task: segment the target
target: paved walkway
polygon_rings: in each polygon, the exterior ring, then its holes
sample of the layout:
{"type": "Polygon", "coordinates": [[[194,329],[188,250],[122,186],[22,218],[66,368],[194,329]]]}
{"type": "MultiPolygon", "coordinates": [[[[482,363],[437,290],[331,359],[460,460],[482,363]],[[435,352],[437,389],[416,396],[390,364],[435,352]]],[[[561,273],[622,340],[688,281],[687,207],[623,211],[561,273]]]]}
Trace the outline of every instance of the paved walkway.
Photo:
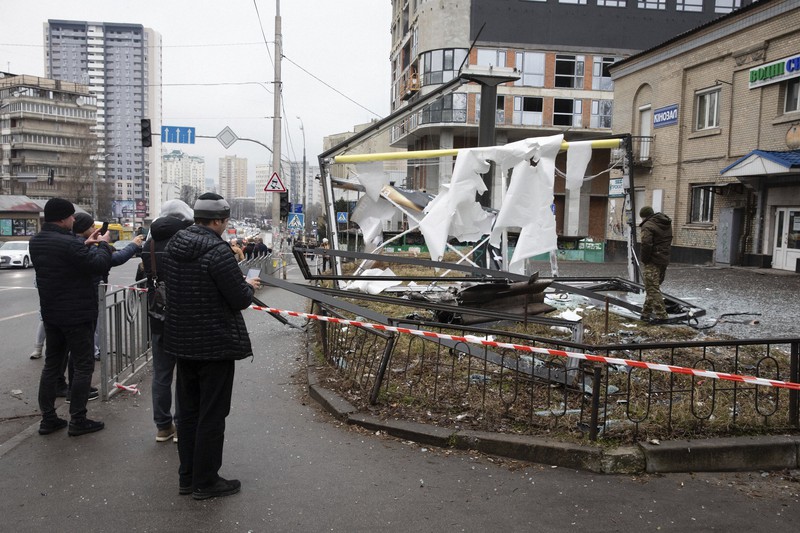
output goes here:
{"type": "MultiPolygon", "coordinates": [[[[267,315],[248,311],[247,318],[257,357],[238,363],[233,405],[228,424],[223,476],[240,478],[244,489],[236,496],[200,502],[177,495],[177,453],[173,443],[156,444],[147,379],[141,382],[142,395],[120,394],[107,403],[92,402],[90,413],[108,424],[103,432],[72,439],[62,432],[45,437],[35,434],[35,425],[0,450],[0,523],[5,531],[83,530],[88,531],[405,531],[516,531],[749,530],[794,531],[800,518],[799,487],[776,474],[674,474],[659,476],[609,476],[549,465],[539,465],[435,448],[344,425],[320,410],[305,394],[304,334],[285,327],[267,315]]],[[[280,290],[264,289],[259,296],[269,305],[302,311],[305,302],[280,290]]]]}

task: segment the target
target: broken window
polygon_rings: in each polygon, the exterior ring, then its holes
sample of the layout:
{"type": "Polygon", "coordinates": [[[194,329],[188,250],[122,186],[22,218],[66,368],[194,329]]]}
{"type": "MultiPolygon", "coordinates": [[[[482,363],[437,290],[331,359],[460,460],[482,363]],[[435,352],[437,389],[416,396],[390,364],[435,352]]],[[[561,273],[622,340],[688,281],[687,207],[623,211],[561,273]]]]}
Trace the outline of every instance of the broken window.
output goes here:
{"type": "Polygon", "coordinates": [[[710,184],[692,186],[691,211],[691,218],[690,222],[695,223],[711,223],[713,219],[714,195],[712,187],[710,184]]]}
{"type": "Polygon", "coordinates": [[[584,82],[584,56],[580,55],[570,55],[556,54],[555,77],[555,87],[582,89],[584,82]]]}

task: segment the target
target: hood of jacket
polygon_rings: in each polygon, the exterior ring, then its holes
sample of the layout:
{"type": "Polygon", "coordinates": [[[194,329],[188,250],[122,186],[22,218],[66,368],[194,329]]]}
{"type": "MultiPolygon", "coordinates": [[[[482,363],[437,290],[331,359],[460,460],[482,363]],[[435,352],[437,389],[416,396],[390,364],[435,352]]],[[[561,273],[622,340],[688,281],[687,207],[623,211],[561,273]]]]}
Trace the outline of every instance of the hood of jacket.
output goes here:
{"type": "Polygon", "coordinates": [[[175,260],[179,262],[191,262],[203,256],[216,247],[221,246],[230,247],[225,241],[211,229],[200,225],[193,225],[185,229],[179,231],[171,238],[167,247],[167,253],[175,260]]]}
{"type": "Polygon", "coordinates": [[[640,223],[640,227],[646,223],[655,224],[655,225],[665,229],[671,227],[671,221],[670,217],[663,213],[659,212],[651,216],[646,219],[640,223]]]}
{"type": "Polygon", "coordinates": [[[151,225],[149,232],[150,235],[155,241],[168,240],[180,230],[187,228],[193,224],[191,221],[185,221],[172,216],[165,216],[155,219],[151,225]]]}

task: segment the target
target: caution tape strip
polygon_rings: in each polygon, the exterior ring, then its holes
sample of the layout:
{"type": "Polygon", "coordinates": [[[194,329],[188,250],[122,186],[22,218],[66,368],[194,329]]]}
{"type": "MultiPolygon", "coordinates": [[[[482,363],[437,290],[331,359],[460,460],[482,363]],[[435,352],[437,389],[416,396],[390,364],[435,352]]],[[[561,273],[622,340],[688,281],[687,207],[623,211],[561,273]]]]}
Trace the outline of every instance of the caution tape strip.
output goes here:
{"type": "Polygon", "coordinates": [[[537,353],[616,365],[622,365],[637,368],[643,368],[662,372],[675,373],[728,381],[795,390],[800,390],[800,383],[768,379],[752,376],[727,373],[632,360],[529,346],[503,342],[491,341],[481,337],[468,335],[460,336],[437,333],[429,331],[384,325],[300,312],[283,310],[269,307],[250,305],[251,309],[265,312],[353,326],[389,332],[393,332],[429,338],[437,338],[498,348],[506,348],[524,352],[537,353]]]}

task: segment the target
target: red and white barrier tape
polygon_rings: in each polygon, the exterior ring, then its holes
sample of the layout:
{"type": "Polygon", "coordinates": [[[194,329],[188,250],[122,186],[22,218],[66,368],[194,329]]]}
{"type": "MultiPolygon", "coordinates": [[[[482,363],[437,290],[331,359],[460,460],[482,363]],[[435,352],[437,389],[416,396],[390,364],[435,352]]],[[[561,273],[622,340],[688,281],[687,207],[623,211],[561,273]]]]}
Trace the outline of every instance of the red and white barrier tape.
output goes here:
{"type": "Polygon", "coordinates": [[[124,385],[118,382],[115,382],[114,385],[117,389],[124,390],[124,391],[131,392],[138,395],[140,392],[138,388],[138,384],[128,385],[124,385]]]}
{"type": "Polygon", "coordinates": [[[424,337],[444,339],[460,342],[464,342],[492,347],[513,349],[519,351],[545,354],[554,356],[567,357],[615,365],[621,365],[664,372],[684,374],[729,381],[796,390],[800,390],[800,383],[761,378],[750,376],[696,369],[685,367],[608,357],[508,343],[492,341],[476,336],[459,336],[437,333],[428,331],[349,320],[332,317],[251,305],[251,309],[285,315],[354,326],[383,331],[407,334],[424,337]]]}

